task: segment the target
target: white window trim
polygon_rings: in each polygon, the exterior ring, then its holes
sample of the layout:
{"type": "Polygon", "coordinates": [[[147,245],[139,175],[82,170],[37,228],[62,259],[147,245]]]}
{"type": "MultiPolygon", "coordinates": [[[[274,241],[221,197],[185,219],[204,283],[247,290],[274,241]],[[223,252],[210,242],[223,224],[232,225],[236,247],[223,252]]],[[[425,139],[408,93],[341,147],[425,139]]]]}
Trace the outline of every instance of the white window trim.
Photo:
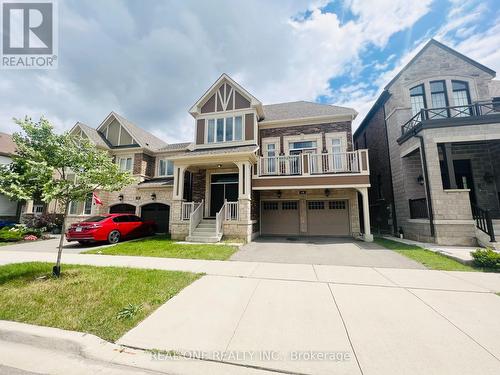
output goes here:
{"type": "Polygon", "coordinates": [[[219,112],[218,114],[205,117],[204,142],[205,145],[212,145],[229,144],[245,142],[245,113],[235,113],[231,112],[225,112],[227,113],[219,112]],[[226,118],[230,118],[229,117],[233,118],[233,140],[229,141],[225,141],[226,135],[226,118]],[[238,140],[234,139],[235,133],[235,117],[242,117],[242,130],[241,134],[242,138],[238,140]],[[214,120],[214,142],[208,142],[208,121],[212,119],[214,120]],[[223,119],[223,141],[217,141],[217,119],[223,119]]]}
{"type": "Polygon", "coordinates": [[[283,150],[285,155],[290,155],[290,151],[289,144],[292,142],[315,141],[316,141],[316,153],[321,153],[322,149],[322,136],[319,132],[319,134],[303,134],[291,136],[287,136],[283,137],[283,150]]]}
{"type": "Polygon", "coordinates": [[[118,166],[122,172],[127,171],[133,172],[134,166],[134,155],[117,155],[116,158],[116,162],[118,166]],[[131,158],[131,169],[129,170],[121,170],[120,166],[121,160],[122,159],[129,159],[127,158],[131,158]]]}
{"type": "Polygon", "coordinates": [[[347,133],[345,132],[333,132],[329,133],[325,134],[326,147],[327,153],[332,153],[333,151],[332,140],[335,139],[340,139],[341,141],[341,145],[342,149],[341,152],[343,153],[347,152],[347,133]]]}
{"type": "Polygon", "coordinates": [[[159,177],[172,177],[174,176],[175,168],[174,160],[167,158],[160,158],[158,159],[156,175],[159,177]],[[167,174],[161,174],[160,171],[160,161],[163,161],[167,163],[167,165],[165,169],[166,173],[167,174]],[[173,167],[172,170],[172,174],[168,174],[168,162],[172,162],[173,167]]]}
{"type": "Polygon", "coordinates": [[[262,143],[262,147],[263,155],[264,157],[268,157],[267,151],[268,153],[267,145],[271,144],[275,144],[275,150],[276,156],[280,156],[280,138],[278,137],[266,137],[268,138],[263,138],[261,142],[262,143]]]}

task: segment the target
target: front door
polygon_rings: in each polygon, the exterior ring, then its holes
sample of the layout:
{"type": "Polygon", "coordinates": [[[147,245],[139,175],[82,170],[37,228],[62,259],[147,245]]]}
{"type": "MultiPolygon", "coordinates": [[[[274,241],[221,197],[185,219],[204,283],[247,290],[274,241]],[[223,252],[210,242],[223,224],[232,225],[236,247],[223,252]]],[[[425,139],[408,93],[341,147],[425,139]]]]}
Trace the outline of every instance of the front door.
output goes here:
{"type": "Polygon", "coordinates": [[[456,182],[457,188],[462,189],[470,189],[470,197],[471,203],[476,204],[476,198],[473,179],[471,160],[467,159],[462,160],[454,160],[453,163],[456,182]]]}
{"type": "Polygon", "coordinates": [[[238,200],[238,173],[232,173],[228,174],[211,174],[211,186],[210,209],[210,216],[214,217],[218,211],[219,212],[223,205],[225,200],[233,202],[238,200]]]}

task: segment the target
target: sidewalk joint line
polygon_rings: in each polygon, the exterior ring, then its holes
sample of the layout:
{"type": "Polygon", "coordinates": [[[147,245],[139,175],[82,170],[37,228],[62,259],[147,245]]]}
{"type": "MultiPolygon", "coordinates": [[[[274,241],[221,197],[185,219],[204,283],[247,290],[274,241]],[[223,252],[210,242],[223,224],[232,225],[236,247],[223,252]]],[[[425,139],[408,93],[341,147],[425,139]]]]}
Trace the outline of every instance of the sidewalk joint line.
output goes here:
{"type": "Polygon", "coordinates": [[[348,340],[352,350],[361,374],[362,375],[364,374],[362,367],[359,360],[355,349],[352,341],[345,321],[339,306],[336,300],[332,289],[330,284],[328,284],[328,288],[332,297],[334,303],[341,319],[348,340]]]}

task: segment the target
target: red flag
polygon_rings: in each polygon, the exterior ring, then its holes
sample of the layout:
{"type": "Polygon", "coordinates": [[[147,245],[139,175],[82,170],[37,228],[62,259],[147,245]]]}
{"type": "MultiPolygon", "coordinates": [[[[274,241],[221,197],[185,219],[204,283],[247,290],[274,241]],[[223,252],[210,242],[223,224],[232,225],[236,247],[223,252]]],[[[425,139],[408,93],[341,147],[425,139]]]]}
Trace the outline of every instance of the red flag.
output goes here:
{"type": "Polygon", "coordinates": [[[103,205],[103,203],[100,198],[99,198],[95,192],[93,192],[93,199],[95,203],[99,205],[103,205]]]}

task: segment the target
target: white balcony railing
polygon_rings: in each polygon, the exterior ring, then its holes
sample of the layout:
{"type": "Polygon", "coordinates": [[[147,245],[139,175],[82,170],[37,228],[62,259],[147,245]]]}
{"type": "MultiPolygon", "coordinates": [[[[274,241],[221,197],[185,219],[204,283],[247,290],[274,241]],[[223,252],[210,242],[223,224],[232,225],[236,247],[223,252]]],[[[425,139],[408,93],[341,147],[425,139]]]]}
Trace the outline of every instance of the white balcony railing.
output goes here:
{"type": "Polygon", "coordinates": [[[302,161],[301,155],[290,155],[288,156],[264,157],[260,157],[260,167],[261,175],[300,175],[302,172],[302,161]]]}
{"type": "Polygon", "coordinates": [[[315,174],[340,173],[354,173],[359,172],[358,152],[346,152],[344,153],[335,153],[313,154],[308,155],[309,163],[309,174],[315,174]]]}
{"type": "Polygon", "coordinates": [[[272,157],[260,157],[258,164],[258,176],[282,176],[305,175],[331,174],[340,173],[369,173],[368,162],[368,150],[358,150],[349,152],[335,153],[328,153],[310,154],[306,153],[299,155],[282,156],[272,157]]]}

